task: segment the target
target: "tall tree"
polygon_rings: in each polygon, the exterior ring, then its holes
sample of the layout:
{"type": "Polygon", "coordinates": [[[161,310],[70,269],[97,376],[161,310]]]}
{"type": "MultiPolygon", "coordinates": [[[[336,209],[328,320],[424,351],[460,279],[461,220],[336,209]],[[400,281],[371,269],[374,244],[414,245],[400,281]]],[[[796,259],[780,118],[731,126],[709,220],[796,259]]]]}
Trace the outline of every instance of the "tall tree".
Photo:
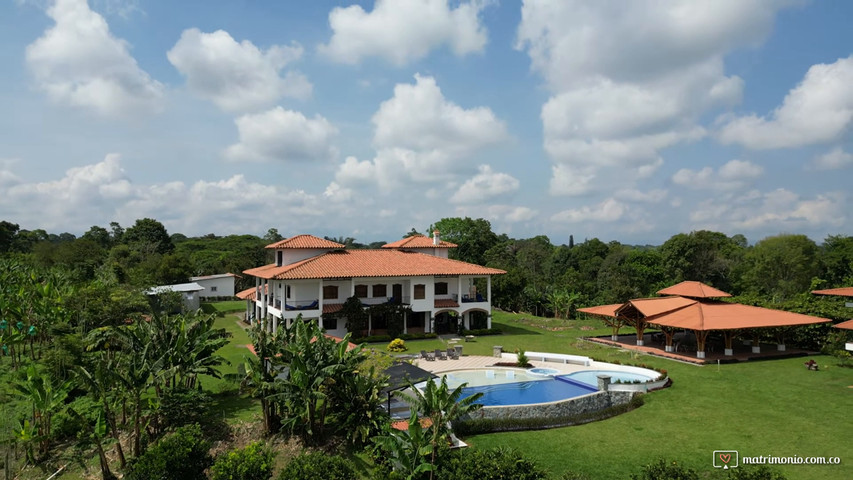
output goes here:
{"type": "Polygon", "coordinates": [[[430,232],[438,230],[442,239],[457,244],[458,248],[450,250],[450,257],[456,259],[480,265],[484,265],[486,261],[485,252],[497,244],[499,240],[498,236],[491,229],[490,221],[480,218],[475,220],[468,217],[463,218],[453,217],[451,218],[443,218],[430,227],[430,232]]]}
{"type": "Polygon", "coordinates": [[[10,251],[14,240],[19,230],[19,225],[6,221],[0,221],[0,253],[5,253],[10,251]]]}
{"type": "Polygon", "coordinates": [[[786,234],[766,238],[758,242],[747,254],[747,270],[743,278],[747,285],[756,293],[772,297],[777,301],[788,299],[795,295],[809,290],[813,278],[818,272],[818,248],[814,241],[803,235],[795,235],[786,234]]]}
{"type": "Polygon", "coordinates": [[[174,246],[166,229],[159,221],[149,218],[137,219],[135,224],[127,229],[122,236],[122,242],[144,253],[156,253],[163,254],[168,253],[174,250],[174,246]]]}

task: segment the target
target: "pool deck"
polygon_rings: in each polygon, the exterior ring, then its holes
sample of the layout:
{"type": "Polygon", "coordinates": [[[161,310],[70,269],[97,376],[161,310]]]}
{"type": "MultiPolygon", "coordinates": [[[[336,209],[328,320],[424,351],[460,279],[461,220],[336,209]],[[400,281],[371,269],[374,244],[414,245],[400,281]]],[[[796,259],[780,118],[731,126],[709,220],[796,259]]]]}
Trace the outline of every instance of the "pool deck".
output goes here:
{"type": "MultiPolygon", "coordinates": [[[[448,359],[446,360],[434,360],[430,361],[422,359],[415,360],[414,364],[419,367],[432,373],[446,372],[447,371],[491,367],[500,362],[508,362],[511,360],[488,356],[483,356],[463,355],[457,360],[448,359]]],[[[575,364],[565,364],[553,362],[530,361],[529,363],[535,367],[550,368],[560,371],[561,375],[586,370],[591,370],[593,368],[575,364]]],[[[510,367],[494,367],[497,368],[512,368],[510,367]]]]}

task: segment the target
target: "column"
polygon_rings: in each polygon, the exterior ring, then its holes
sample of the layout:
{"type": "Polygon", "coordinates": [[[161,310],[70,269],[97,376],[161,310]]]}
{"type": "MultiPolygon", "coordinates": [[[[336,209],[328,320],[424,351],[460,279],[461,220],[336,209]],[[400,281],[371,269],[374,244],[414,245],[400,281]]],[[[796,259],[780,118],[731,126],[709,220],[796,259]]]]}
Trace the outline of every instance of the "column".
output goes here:
{"type": "Polygon", "coordinates": [[[403,334],[407,334],[408,333],[407,328],[407,313],[404,309],[403,314],[403,334]]]}
{"type": "Polygon", "coordinates": [[[491,312],[489,312],[487,318],[487,329],[491,329],[492,327],[492,316],[491,312]]]}

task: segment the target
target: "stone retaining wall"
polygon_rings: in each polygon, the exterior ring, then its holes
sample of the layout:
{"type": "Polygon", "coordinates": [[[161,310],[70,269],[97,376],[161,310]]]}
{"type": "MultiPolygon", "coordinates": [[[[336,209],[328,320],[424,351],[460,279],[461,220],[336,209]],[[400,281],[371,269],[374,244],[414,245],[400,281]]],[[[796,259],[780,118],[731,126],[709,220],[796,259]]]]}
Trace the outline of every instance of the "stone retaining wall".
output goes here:
{"type": "Polygon", "coordinates": [[[535,418],[552,419],[568,418],[587,414],[603,410],[611,407],[629,403],[636,392],[600,391],[581,396],[555,402],[539,404],[503,406],[486,406],[472,413],[469,419],[524,419],[535,418]]]}

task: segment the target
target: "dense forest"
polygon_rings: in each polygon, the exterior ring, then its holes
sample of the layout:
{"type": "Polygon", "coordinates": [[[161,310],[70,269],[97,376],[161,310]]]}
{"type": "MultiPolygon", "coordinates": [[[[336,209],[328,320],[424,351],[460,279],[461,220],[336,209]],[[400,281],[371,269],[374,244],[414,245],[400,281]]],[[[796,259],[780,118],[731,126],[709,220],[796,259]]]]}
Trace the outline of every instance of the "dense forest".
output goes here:
{"type": "MultiPolygon", "coordinates": [[[[192,312],[166,315],[141,292],[153,285],[186,282],[190,276],[242,271],[271,261],[264,246],[283,238],[273,227],[264,236],[242,235],[188,237],[179,233],[170,234],[159,221],[144,217],[126,228],[114,222],[107,227],[93,226],[79,238],[71,234],[21,229],[19,225],[0,220],[0,379],[6,386],[0,390],[0,460],[9,479],[11,467],[44,462],[57,442],[74,439],[81,447],[97,451],[103,478],[114,478],[112,467],[130,473],[127,478],[146,478],[171,450],[199,448],[198,457],[211,466],[203,441],[222,423],[203,417],[210,393],[201,390],[199,378],[221,378],[219,349],[228,342],[229,333],[214,326],[213,317],[192,312]]],[[[591,239],[555,246],[547,236],[518,239],[493,232],[487,219],[443,218],[425,231],[440,230],[442,239],[457,244],[450,257],[507,271],[492,280],[492,304],[499,309],[570,319],[577,308],[655,295],[657,290],[684,280],[698,280],[733,294],[736,301],[823,316],[838,321],[850,316],[841,299],[811,295],[810,290],[853,285],[853,238],[843,235],[829,236],[819,244],[803,235],[780,234],[749,245],[743,236],[704,231],[677,234],[659,246],[634,246],[591,239]]],[[[268,364],[255,360],[240,366],[233,381],[260,401],[265,433],[284,432],[303,439],[306,445],[323,445],[334,437],[354,448],[362,448],[383,431],[387,418],[373,416],[382,400],[381,361],[361,346],[351,351],[322,336],[314,323],[297,322],[295,329],[282,329],[275,339],[255,330],[252,344],[268,364]],[[289,369],[287,382],[274,377],[270,364],[289,369]]],[[[412,399],[424,416],[438,415],[435,425],[445,425],[444,412],[464,410],[444,384],[426,392],[434,397],[412,399]]],[[[390,456],[401,459],[411,452],[414,432],[407,437],[389,433],[379,442],[390,456]]],[[[828,325],[800,328],[793,343],[818,347],[829,331],[828,325]]],[[[420,430],[415,410],[409,427],[421,433],[422,449],[435,448],[443,430],[420,430]]],[[[387,242],[359,243],[352,237],[329,238],[352,248],[377,248],[387,242]]],[[[268,458],[251,445],[231,460],[238,462],[268,458]]],[[[411,466],[422,476],[437,459],[432,453],[411,466]]],[[[414,229],[400,236],[420,234],[414,229]]]]}

